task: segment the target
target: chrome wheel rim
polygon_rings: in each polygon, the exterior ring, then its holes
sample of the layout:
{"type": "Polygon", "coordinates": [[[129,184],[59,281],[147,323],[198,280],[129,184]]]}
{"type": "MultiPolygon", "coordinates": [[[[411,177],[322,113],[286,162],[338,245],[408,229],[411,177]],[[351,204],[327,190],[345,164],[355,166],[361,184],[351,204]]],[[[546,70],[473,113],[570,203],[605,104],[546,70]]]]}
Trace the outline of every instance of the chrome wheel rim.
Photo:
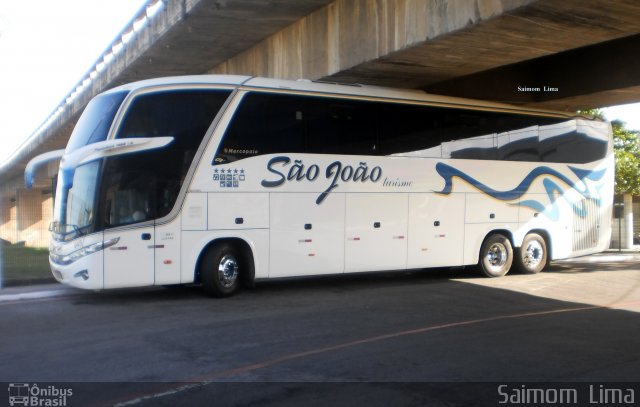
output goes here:
{"type": "Polygon", "coordinates": [[[507,249],[505,245],[501,243],[493,243],[489,248],[485,256],[485,258],[489,266],[490,266],[494,269],[499,269],[503,267],[506,263],[508,258],[508,253],[507,249]]]}
{"type": "Polygon", "coordinates": [[[218,279],[222,287],[227,288],[231,287],[236,282],[238,275],[238,270],[239,266],[237,261],[235,257],[231,255],[226,255],[222,257],[219,263],[218,270],[218,279]]]}
{"type": "Polygon", "coordinates": [[[538,266],[542,260],[544,255],[544,250],[540,242],[536,241],[532,241],[527,244],[526,249],[522,252],[524,253],[523,262],[524,265],[529,268],[534,268],[538,266]]]}

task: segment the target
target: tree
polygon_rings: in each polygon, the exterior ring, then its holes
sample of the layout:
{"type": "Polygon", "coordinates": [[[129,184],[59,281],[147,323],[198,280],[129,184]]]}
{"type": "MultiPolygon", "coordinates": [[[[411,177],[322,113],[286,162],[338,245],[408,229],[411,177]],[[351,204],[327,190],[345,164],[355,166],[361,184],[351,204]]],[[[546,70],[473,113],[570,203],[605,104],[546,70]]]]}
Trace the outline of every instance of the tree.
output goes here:
{"type": "MultiPolygon", "coordinates": [[[[615,166],[615,194],[621,194],[640,195],[640,132],[628,130],[623,121],[613,120],[612,127],[614,140],[615,166]]],[[[604,116],[602,111],[598,109],[590,109],[577,112],[580,114],[592,116],[602,119],[604,116]]]]}
{"type": "Polygon", "coordinates": [[[617,121],[613,121],[612,124],[614,138],[615,166],[616,170],[615,183],[615,193],[622,194],[640,195],[640,133],[626,129],[624,122],[617,121]]]}

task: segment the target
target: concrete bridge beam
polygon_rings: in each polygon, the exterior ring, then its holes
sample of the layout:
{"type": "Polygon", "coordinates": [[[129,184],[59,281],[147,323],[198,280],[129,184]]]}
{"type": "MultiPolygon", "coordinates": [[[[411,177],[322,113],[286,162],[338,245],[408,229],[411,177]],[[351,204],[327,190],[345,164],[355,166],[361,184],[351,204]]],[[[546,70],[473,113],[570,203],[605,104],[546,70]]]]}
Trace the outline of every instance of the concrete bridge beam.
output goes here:
{"type": "Polygon", "coordinates": [[[573,110],[638,100],[636,65],[627,69],[616,62],[614,79],[610,76],[612,60],[619,61],[638,55],[636,34],[640,31],[640,2],[629,0],[566,0],[561,2],[552,0],[454,0],[445,2],[428,0],[338,0],[303,18],[245,51],[210,69],[209,73],[243,74],[291,79],[301,78],[425,89],[435,93],[474,97],[573,110]],[[517,83],[538,83],[545,78],[557,83],[561,93],[532,96],[517,94],[517,83]],[[577,65],[584,71],[579,77],[575,75],[577,65]],[[579,49],[593,45],[598,51],[579,49]],[[602,80],[594,80],[599,74],[602,80]]]}

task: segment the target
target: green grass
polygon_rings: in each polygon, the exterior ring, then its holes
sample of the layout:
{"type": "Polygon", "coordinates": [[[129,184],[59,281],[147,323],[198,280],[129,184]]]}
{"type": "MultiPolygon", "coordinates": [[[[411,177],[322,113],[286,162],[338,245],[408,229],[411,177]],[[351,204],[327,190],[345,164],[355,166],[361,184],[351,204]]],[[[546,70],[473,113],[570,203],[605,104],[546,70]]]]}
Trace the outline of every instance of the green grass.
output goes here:
{"type": "Polygon", "coordinates": [[[3,285],[14,283],[20,281],[53,279],[50,270],[48,260],[48,249],[44,248],[32,248],[19,245],[0,244],[0,257],[2,261],[2,275],[3,285]]]}

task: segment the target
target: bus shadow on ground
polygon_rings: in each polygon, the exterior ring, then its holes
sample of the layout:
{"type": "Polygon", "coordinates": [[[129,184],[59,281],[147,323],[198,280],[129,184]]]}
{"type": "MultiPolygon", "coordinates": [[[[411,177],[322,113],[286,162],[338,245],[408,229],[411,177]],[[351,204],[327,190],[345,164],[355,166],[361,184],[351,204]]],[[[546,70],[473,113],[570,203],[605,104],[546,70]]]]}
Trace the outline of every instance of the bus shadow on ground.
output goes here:
{"type": "MultiPolygon", "coordinates": [[[[215,302],[233,302],[256,298],[267,298],[271,296],[291,296],[328,293],[345,293],[372,290],[383,290],[387,288],[399,288],[417,285],[445,285],[454,280],[467,281],[481,281],[489,284],[482,284],[491,288],[491,282],[495,280],[497,286],[513,278],[524,278],[528,276],[514,271],[496,280],[485,277],[476,266],[449,268],[434,268],[418,270],[392,271],[352,273],[321,276],[282,278],[258,281],[253,287],[243,287],[232,297],[219,299],[208,297],[197,284],[177,285],[158,287],[115,289],[84,293],[75,300],[75,304],[124,303],[140,303],[162,301],[196,301],[205,300],[215,302]]],[[[552,262],[541,274],[574,275],[599,271],[614,272],[628,271],[623,264],[614,262],[584,263],[552,262]]]]}
{"type": "Polygon", "coordinates": [[[79,304],[121,302],[126,301],[131,303],[140,302],[195,300],[202,299],[213,301],[233,301],[237,297],[281,295],[288,293],[305,292],[345,292],[379,287],[400,286],[419,284],[434,284],[445,283],[452,279],[461,278],[483,278],[474,267],[469,268],[435,268],[420,270],[398,271],[386,271],[340,274],[321,276],[282,278],[257,281],[253,287],[242,287],[237,293],[230,297],[220,299],[207,296],[198,284],[174,285],[155,287],[112,289],[93,292],[80,291],[81,295],[74,303],[79,304]]]}

